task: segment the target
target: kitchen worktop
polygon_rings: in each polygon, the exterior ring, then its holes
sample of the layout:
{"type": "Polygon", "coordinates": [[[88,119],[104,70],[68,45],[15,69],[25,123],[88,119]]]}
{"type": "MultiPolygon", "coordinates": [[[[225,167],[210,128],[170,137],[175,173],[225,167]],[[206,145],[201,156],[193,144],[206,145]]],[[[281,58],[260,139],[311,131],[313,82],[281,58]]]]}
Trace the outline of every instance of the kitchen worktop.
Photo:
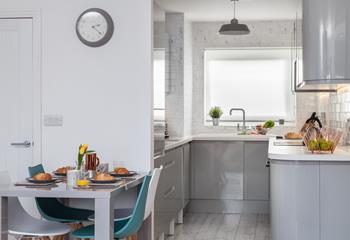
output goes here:
{"type": "Polygon", "coordinates": [[[313,154],[307,150],[306,146],[275,146],[276,138],[271,138],[269,142],[269,148],[268,155],[269,159],[273,160],[292,161],[324,161],[328,162],[337,161],[342,162],[346,161],[350,162],[350,153],[341,149],[338,147],[333,154],[313,154]]]}
{"type": "Polygon", "coordinates": [[[165,151],[167,151],[183,145],[192,141],[265,141],[269,141],[270,137],[273,137],[273,135],[240,135],[233,133],[225,133],[223,134],[201,134],[184,137],[183,138],[166,140],[165,149],[165,151]]]}

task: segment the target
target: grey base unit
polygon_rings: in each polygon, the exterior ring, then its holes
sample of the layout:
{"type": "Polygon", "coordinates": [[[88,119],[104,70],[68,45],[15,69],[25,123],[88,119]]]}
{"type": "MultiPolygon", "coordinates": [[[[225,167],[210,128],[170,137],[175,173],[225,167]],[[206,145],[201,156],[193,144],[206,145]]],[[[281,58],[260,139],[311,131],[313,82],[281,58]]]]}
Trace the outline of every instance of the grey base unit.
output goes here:
{"type": "Polygon", "coordinates": [[[158,237],[160,233],[168,234],[171,220],[176,219],[178,212],[180,212],[183,206],[183,162],[183,148],[182,147],[174,149],[168,152],[163,156],[155,159],[155,168],[159,167],[163,164],[163,170],[161,175],[159,181],[155,202],[154,204],[155,210],[154,214],[155,218],[155,237],[158,237]]]}
{"type": "Polygon", "coordinates": [[[265,166],[268,159],[268,142],[232,141],[194,141],[191,145],[192,154],[191,163],[192,163],[191,170],[191,196],[190,211],[200,212],[202,208],[206,212],[216,212],[243,213],[264,213],[268,212],[269,196],[269,168],[265,166]]]}
{"type": "Polygon", "coordinates": [[[190,195],[191,173],[191,145],[189,144],[187,144],[183,146],[183,208],[185,208],[189,203],[190,199],[190,195]]]}
{"type": "Polygon", "coordinates": [[[268,142],[245,142],[244,145],[244,200],[269,200],[269,168],[265,166],[268,159],[268,142]]]}
{"type": "Polygon", "coordinates": [[[216,199],[239,200],[243,199],[243,170],[244,150],[243,152],[244,142],[214,141],[196,141],[192,143],[192,178],[191,199],[216,199]]]}

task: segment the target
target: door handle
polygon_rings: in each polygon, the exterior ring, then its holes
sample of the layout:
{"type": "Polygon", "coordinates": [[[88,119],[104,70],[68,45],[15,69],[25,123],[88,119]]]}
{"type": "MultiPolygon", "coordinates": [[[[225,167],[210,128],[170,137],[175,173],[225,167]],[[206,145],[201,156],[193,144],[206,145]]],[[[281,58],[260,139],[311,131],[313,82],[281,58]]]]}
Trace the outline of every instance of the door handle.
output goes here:
{"type": "Polygon", "coordinates": [[[11,143],[11,146],[22,146],[28,148],[32,146],[30,145],[32,145],[30,141],[26,140],[28,141],[25,141],[21,143],[11,143]]]}

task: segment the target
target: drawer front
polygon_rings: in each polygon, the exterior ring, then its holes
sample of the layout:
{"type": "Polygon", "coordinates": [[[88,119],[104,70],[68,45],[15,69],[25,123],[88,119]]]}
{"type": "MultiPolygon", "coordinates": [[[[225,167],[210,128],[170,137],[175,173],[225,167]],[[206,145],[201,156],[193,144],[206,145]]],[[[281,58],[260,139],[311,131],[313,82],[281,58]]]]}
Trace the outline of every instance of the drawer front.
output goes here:
{"type": "Polygon", "coordinates": [[[155,167],[163,166],[163,170],[159,180],[155,202],[155,236],[162,232],[168,233],[170,221],[175,218],[176,218],[177,214],[182,208],[183,199],[182,174],[183,148],[178,148],[168,152],[163,156],[155,160],[155,167]]]}

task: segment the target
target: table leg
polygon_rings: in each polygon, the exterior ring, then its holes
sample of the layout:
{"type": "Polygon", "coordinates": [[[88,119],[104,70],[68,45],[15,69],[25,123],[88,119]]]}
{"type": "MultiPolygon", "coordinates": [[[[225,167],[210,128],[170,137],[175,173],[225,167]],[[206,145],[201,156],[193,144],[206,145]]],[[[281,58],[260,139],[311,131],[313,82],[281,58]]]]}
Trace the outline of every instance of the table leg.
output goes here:
{"type": "Polygon", "coordinates": [[[0,197],[0,234],[0,240],[8,240],[8,198],[6,197],[0,197]]]}
{"type": "Polygon", "coordinates": [[[114,238],[114,206],[112,206],[112,203],[111,198],[99,198],[95,199],[95,239],[98,240],[113,240],[114,238]]]}

